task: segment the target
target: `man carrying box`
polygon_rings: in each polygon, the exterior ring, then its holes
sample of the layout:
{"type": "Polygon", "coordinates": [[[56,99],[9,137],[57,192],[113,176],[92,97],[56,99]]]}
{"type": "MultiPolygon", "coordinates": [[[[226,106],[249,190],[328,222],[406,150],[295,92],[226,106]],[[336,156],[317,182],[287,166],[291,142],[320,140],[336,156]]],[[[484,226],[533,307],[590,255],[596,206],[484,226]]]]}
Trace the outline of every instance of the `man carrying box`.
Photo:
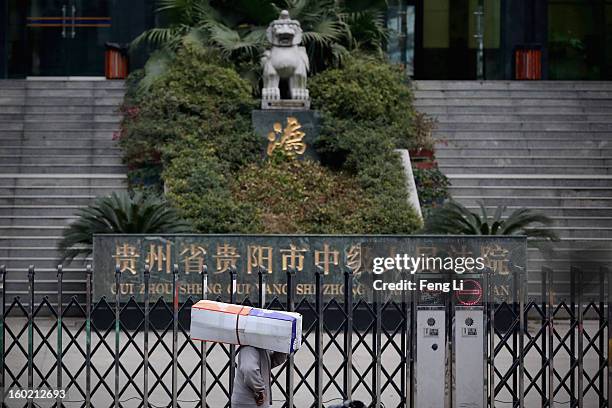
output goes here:
{"type": "Polygon", "coordinates": [[[233,392],[231,398],[231,402],[232,408],[252,408],[271,405],[271,369],[283,363],[287,359],[287,354],[283,353],[270,351],[250,346],[241,346],[237,355],[237,368],[235,374],[233,392]]]}

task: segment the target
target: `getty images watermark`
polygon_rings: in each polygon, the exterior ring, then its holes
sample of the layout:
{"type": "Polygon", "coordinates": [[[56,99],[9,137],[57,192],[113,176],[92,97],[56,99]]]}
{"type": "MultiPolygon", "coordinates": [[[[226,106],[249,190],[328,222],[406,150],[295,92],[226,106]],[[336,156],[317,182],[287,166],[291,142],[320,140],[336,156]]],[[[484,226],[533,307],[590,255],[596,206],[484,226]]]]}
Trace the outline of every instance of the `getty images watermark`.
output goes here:
{"type": "MultiPolygon", "coordinates": [[[[422,255],[416,257],[406,254],[398,254],[393,257],[375,257],[373,260],[373,274],[378,275],[391,270],[413,274],[423,271],[437,271],[454,272],[457,274],[462,274],[466,272],[481,271],[485,268],[484,257],[434,257],[422,255]]],[[[462,279],[454,279],[449,282],[431,282],[424,278],[414,282],[409,280],[404,279],[394,282],[385,282],[381,279],[375,279],[373,283],[373,289],[379,291],[439,291],[443,292],[458,291],[464,291],[464,283],[462,279]]]]}

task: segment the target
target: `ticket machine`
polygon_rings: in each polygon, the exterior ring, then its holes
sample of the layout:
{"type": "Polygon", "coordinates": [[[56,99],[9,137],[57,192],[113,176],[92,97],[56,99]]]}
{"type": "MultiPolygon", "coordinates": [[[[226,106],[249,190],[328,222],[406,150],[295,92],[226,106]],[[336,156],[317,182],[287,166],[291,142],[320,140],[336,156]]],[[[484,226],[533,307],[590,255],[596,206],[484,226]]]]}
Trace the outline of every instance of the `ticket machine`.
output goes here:
{"type": "Polygon", "coordinates": [[[484,389],[485,389],[485,351],[486,344],[484,335],[485,329],[484,309],[482,299],[483,295],[482,284],[478,279],[465,279],[463,283],[463,289],[455,293],[453,302],[454,308],[453,340],[454,358],[454,379],[453,406],[460,408],[482,408],[486,406],[484,389]]]}
{"type": "Polygon", "coordinates": [[[446,297],[443,293],[429,292],[420,292],[418,298],[416,308],[416,325],[415,329],[416,345],[416,354],[415,369],[416,373],[415,388],[415,406],[421,408],[439,408],[445,406],[446,388],[446,375],[447,345],[446,338],[447,334],[446,327],[446,297]]]}

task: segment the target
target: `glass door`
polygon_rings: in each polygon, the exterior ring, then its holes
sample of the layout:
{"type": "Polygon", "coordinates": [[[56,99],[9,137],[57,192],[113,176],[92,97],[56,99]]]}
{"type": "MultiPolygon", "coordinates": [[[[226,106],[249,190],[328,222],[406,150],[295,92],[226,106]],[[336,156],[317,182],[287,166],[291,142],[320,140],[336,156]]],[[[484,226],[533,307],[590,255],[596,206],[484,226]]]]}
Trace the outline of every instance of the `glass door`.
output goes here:
{"type": "Polygon", "coordinates": [[[28,15],[26,20],[29,61],[29,76],[100,76],[104,74],[104,44],[109,40],[111,23],[108,0],[32,0],[28,9],[28,15]]]}
{"type": "Polygon", "coordinates": [[[100,76],[104,75],[104,61],[105,43],[110,41],[111,29],[112,21],[110,15],[108,0],[72,0],[70,5],[72,14],[72,24],[71,31],[70,54],[68,58],[70,67],[70,75],[75,76],[100,76]]]}
{"type": "Polygon", "coordinates": [[[28,52],[29,62],[29,75],[36,76],[57,76],[68,75],[67,68],[67,48],[69,44],[70,11],[69,6],[65,0],[33,0],[29,2],[28,14],[26,18],[28,52]]]}

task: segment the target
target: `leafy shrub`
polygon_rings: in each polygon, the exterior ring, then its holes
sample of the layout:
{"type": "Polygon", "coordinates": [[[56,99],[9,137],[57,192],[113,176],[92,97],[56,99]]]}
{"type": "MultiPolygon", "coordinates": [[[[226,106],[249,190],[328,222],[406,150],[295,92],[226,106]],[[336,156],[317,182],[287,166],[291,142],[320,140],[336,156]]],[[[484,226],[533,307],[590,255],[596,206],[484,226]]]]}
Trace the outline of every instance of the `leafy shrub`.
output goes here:
{"type": "Polygon", "coordinates": [[[337,118],[360,122],[365,121],[371,121],[385,124],[408,123],[413,110],[412,105],[412,93],[402,70],[398,67],[374,58],[360,57],[352,57],[347,59],[342,68],[329,69],[314,77],[309,83],[310,94],[315,107],[337,118]]]}
{"type": "MultiPolygon", "coordinates": [[[[267,233],[404,233],[413,231],[418,225],[413,217],[409,220],[402,218],[402,212],[397,209],[387,208],[385,202],[355,183],[354,178],[342,172],[335,172],[315,162],[308,160],[301,161],[289,158],[280,157],[261,164],[253,164],[244,168],[239,174],[235,189],[236,198],[241,202],[246,203],[256,208],[259,224],[256,231],[267,233]]],[[[411,209],[405,204],[407,211],[411,209]]]]}
{"type": "Polygon", "coordinates": [[[399,129],[407,130],[409,125],[410,109],[409,89],[400,80],[399,73],[389,66],[381,68],[367,60],[374,72],[368,75],[383,75],[381,81],[390,83],[380,97],[392,92],[391,79],[402,86],[391,96],[397,103],[381,102],[385,106],[380,112],[391,109],[395,112],[375,119],[364,109],[356,121],[348,111],[345,118],[334,115],[346,94],[339,94],[336,102],[330,94],[318,100],[326,118],[322,136],[317,148],[323,159],[321,164],[307,160],[299,161],[279,154],[264,162],[262,155],[264,138],[256,136],[251,127],[251,111],[255,104],[251,97],[248,83],[232,68],[220,66],[197,49],[186,49],[180,51],[170,64],[167,71],[148,86],[147,91],[131,93],[120,138],[132,181],[159,180],[157,187],[191,224],[196,231],[210,233],[290,233],[412,233],[420,227],[420,220],[408,202],[404,176],[399,157],[394,150],[399,144],[399,129]],[[399,103],[408,109],[407,114],[400,115],[399,103]]]}
{"type": "Polygon", "coordinates": [[[184,48],[174,60],[166,73],[150,86],[147,91],[128,101],[124,111],[131,113],[125,115],[120,136],[120,144],[124,151],[124,159],[133,171],[152,168],[160,175],[163,161],[169,162],[177,150],[185,152],[185,146],[207,146],[213,148],[215,157],[229,163],[234,169],[255,158],[259,148],[258,139],[250,127],[250,112],[254,105],[250,91],[250,85],[237,74],[233,69],[206,62],[207,55],[196,49],[184,48]]]}
{"type": "Polygon", "coordinates": [[[448,190],[450,183],[448,179],[437,167],[423,169],[413,168],[414,179],[418,190],[420,203],[423,207],[428,208],[435,207],[443,204],[444,201],[450,197],[448,190]]]}

